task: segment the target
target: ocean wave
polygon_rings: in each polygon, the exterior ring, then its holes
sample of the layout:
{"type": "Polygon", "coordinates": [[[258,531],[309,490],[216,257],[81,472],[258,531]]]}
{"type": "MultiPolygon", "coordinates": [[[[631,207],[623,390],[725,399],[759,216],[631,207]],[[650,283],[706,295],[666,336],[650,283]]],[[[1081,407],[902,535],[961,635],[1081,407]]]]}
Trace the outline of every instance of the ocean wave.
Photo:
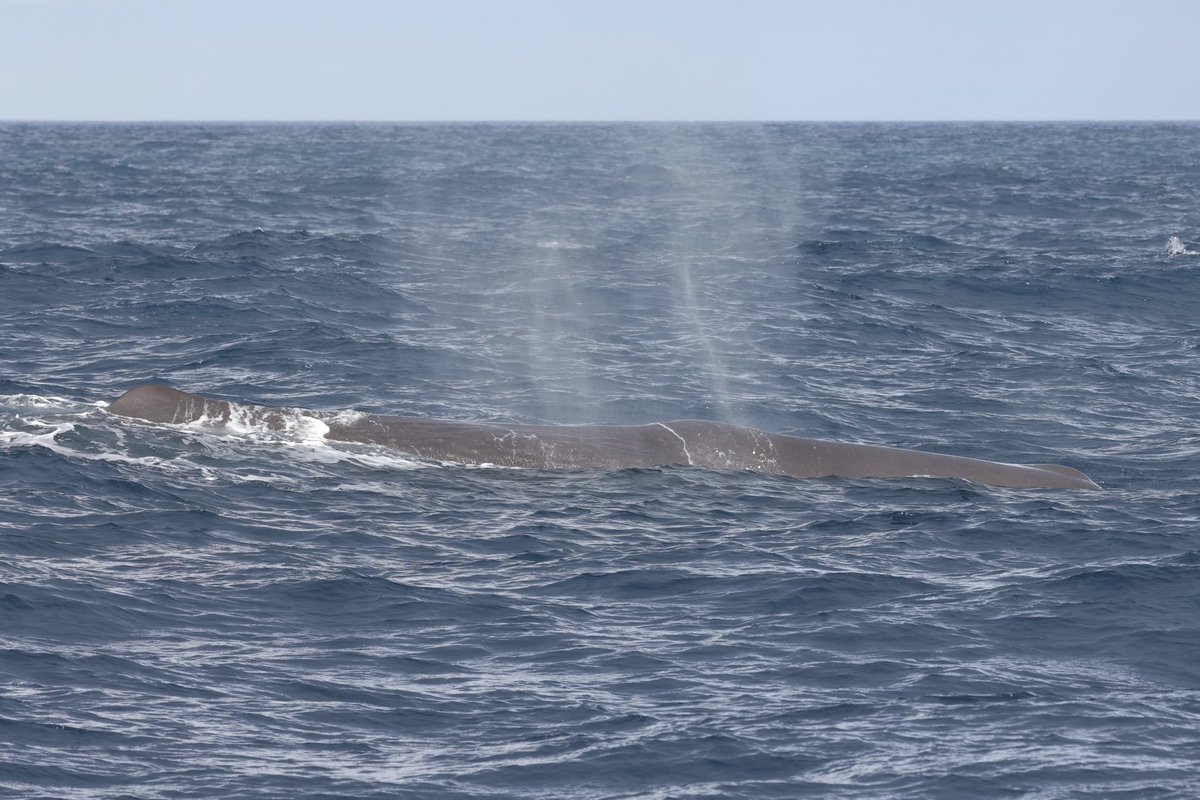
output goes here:
{"type": "Polygon", "coordinates": [[[0,624],[0,737],[9,749],[0,795],[66,797],[247,795],[466,798],[505,796],[938,797],[1069,794],[1194,797],[1199,784],[1186,734],[1200,724],[1194,602],[1200,587],[1198,401],[1195,243],[1160,234],[1196,205],[1196,125],[0,125],[0,342],[0,624]],[[1032,463],[1068,461],[1098,475],[1105,489],[1089,493],[1001,490],[950,480],[807,480],[682,468],[564,472],[441,465],[322,437],[323,427],[358,411],[469,420],[605,423],[727,418],[773,431],[1032,463]],[[229,422],[158,426],[107,413],[107,401],[146,381],[297,411],[237,412],[229,422]]]}

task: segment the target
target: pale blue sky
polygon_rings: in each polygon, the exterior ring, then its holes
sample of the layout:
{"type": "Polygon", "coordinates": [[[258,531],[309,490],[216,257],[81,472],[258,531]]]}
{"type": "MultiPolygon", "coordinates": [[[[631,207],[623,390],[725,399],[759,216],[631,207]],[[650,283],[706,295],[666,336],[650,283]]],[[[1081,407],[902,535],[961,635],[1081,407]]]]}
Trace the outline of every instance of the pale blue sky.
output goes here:
{"type": "Polygon", "coordinates": [[[368,0],[0,0],[0,119],[85,120],[722,120],[1200,119],[1200,0],[944,0],[716,1],[627,0],[431,0],[427,2],[368,0]]]}

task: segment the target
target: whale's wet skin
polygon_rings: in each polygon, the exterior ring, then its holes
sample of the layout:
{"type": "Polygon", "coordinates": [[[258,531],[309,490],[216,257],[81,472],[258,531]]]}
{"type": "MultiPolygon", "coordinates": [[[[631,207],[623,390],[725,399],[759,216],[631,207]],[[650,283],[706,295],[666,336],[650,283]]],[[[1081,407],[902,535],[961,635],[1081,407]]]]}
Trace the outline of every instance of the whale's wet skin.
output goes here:
{"type": "MultiPolygon", "coordinates": [[[[802,478],[835,476],[853,478],[922,477],[962,478],[994,485],[1027,488],[1098,488],[1080,471],[1058,465],[1016,465],[870,445],[846,444],[762,432],[755,429],[718,422],[683,420],[635,426],[603,426],[487,425],[409,417],[360,414],[312,414],[329,428],[325,434],[329,439],[386,445],[421,458],[477,464],[546,469],[616,469],[665,465],[684,465],[727,470],[744,470],[802,478]]],[[[109,412],[156,422],[179,424],[205,419],[227,422],[235,415],[275,429],[287,425],[287,412],[201,397],[164,386],[146,385],[131,389],[111,404],[109,412]]]]}

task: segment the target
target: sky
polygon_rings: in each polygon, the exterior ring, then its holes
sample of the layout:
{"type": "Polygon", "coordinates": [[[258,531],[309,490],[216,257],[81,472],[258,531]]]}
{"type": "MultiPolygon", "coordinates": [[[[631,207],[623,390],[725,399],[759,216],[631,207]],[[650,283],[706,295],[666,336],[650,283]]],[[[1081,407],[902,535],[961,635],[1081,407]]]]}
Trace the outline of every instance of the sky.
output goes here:
{"type": "Polygon", "coordinates": [[[532,120],[1197,120],[1200,115],[1200,0],[689,0],[168,0],[0,0],[0,120],[338,120],[391,121],[532,120]]]}

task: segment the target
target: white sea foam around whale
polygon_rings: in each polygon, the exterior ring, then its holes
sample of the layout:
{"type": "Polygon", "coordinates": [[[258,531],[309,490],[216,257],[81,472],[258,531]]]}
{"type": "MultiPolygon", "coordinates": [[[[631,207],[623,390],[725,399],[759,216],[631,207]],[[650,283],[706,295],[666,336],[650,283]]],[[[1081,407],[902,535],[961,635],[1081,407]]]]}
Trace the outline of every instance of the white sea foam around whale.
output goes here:
{"type": "MultiPolygon", "coordinates": [[[[184,424],[160,423],[150,426],[106,413],[107,402],[86,403],[55,396],[19,394],[0,397],[0,450],[41,447],[69,459],[94,460],[143,465],[173,473],[196,472],[213,481],[216,472],[233,480],[289,483],[295,481],[262,466],[289,464],[286,468],[305,463],[317,466],[353,465],[376,471],[408,470],[436,466],[434,462],[412,459],[386,447],[327,441],[328,425],[315,415],[293,410],[273,410],[269,421],[255,409],[233,403],[230,420],[203,418],[184,424]]],[[[350,421],[358,416],[353,412],[341,412],[333,418],[350,421]]]]}

